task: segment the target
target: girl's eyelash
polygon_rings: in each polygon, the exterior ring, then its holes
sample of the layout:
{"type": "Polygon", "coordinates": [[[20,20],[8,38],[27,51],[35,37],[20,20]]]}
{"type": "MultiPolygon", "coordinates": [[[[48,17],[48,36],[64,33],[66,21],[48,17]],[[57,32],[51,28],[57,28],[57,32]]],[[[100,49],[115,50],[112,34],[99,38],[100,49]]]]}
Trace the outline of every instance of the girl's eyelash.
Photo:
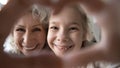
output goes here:
{"type": "Polygon", "coordinates": [[[71,27],[70,29],[74,30],[78,30],[78,28],[76,27],[71,27]]]}
{"type": "Polygon", "coordinates": [[[50,29],[57,29],[59,28],[55,26],[51,26],[53,27],[50,27],[50,29]]]}

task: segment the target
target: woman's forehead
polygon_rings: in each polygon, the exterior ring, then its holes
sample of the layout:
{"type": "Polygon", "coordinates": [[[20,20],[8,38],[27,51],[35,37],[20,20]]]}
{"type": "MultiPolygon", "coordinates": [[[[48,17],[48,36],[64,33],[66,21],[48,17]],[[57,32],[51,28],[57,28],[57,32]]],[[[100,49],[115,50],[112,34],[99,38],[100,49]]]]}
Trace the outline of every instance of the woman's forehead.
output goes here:
{"type": "Polygon", "coordinates": [[[40,22],[35,19],[33,19],[32,15],[25,15],[25,16],[20,18],[17,22],[16,25],[34,25],[39,24],[40,26],[40,22]]]}

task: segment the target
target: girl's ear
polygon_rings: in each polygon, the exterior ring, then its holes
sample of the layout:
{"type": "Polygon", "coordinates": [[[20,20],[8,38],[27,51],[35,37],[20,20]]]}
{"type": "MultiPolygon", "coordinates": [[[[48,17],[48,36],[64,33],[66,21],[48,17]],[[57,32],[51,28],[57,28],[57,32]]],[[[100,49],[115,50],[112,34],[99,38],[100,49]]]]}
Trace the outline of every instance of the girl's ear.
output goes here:
{"type": "Polygon", "coordinates": [[[83,30],[83,38],[82,36],[83,41],[86,41],[87,39],[87,32],[83,30]]]}

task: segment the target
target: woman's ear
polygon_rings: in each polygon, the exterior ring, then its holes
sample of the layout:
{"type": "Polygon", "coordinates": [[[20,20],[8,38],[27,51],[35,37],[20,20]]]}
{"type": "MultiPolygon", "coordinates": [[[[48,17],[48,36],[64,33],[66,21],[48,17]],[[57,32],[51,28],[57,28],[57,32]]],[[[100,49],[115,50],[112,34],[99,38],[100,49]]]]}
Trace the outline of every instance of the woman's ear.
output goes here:
{"type": "Polygon", "coordinates": [[[83,41],[87,40],[88,36],[87,33],[88,32],[83,30],[83,36],[82,37],[83,41]]]}

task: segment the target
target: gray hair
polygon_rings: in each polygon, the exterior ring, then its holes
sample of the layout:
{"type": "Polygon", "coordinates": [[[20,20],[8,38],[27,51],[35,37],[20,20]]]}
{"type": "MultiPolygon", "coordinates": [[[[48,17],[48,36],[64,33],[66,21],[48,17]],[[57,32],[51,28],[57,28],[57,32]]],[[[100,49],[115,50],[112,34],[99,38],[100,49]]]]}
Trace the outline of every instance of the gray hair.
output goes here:
{"type": "MultiPolygon", "coordinates": [[[[48,27],[48,22],[50,15],[50,9],[46,7],[43,6],[33,5],[30,10],[30,11],[27,12],[30,13],[31,13],[33,17],[33,19],[38,20],[46,31],[47,33],[48,27]]],[[[13,37],[13,32],[14,26],[11,32],[6,39],[3,45],[4,49],[4,53],[5,52],[9,54],[12,54],[21,55],[21,53],[19,49],[15,43],[13,37]]]]}
{"type": "Polygon", "coordinates": [[[10,33],[6,39],[3,45],[4,49],[4,53],[5,52],[9,54],[21,54],[17,46],[18,45],[15,45],[12,33],[10,33]]]}
{"type": "Polygon", "coordinates": [[[33,19],[38,19],[41,23],[42,24],[43,28],[48,29],[48,24],[51,11],[51,9],[41,5],[35,5],[32,7],[32,11],[33,19]]]}

